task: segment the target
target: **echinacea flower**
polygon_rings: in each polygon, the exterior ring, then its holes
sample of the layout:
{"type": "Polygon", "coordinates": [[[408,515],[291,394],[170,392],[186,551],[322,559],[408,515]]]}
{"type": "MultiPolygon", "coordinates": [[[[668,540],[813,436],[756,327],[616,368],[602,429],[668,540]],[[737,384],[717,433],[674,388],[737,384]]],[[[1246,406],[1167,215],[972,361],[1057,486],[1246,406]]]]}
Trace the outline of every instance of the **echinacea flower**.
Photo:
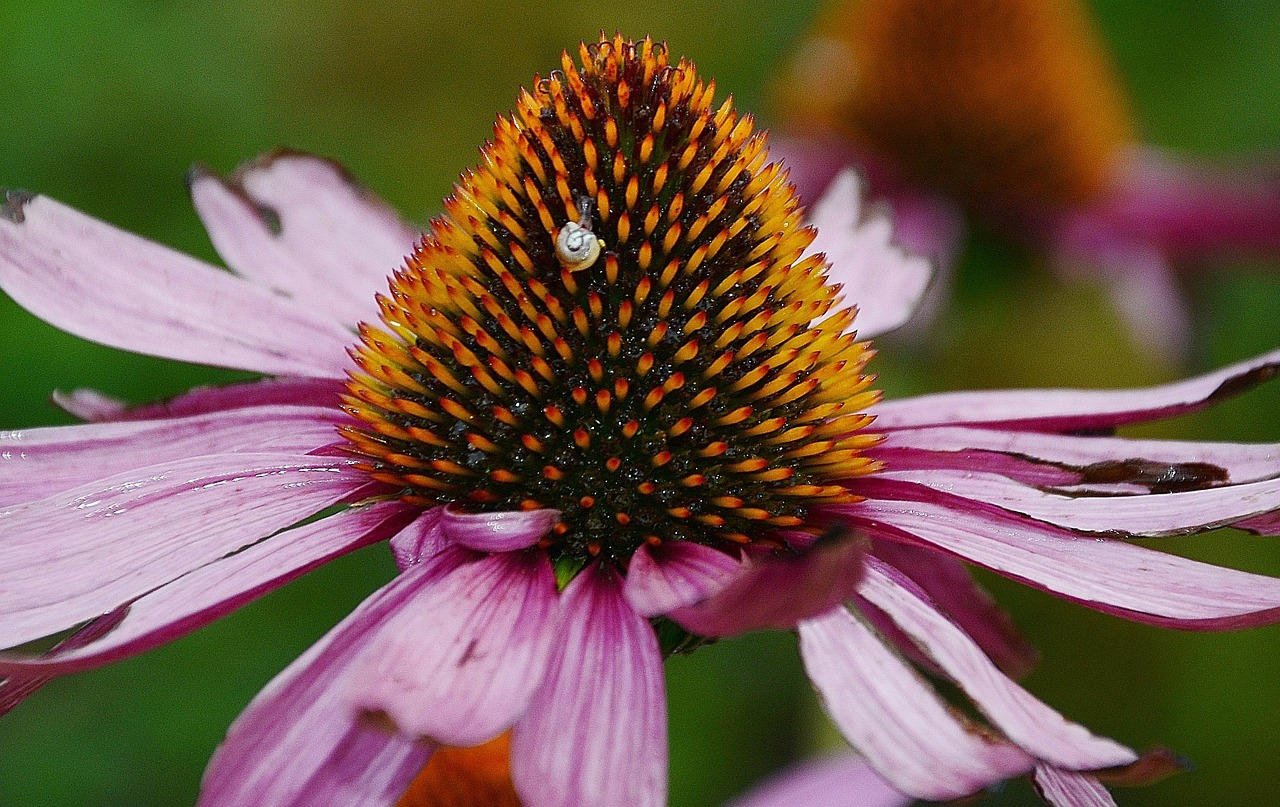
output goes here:
{"type": "Polygon", "coordinates": [[[1274,164],[1243,160],[1231,165],[1180,157],[1141,142],[1137,121],[1088,10],[1077,0],[832,0],[782,69],[774,94],[786,138],[774,138],[774,152],[784,157],[803,196],[812,200],[849,161],[864,166],[876,195],[889,201],[898,213],[899,236],[904,244],[949,264],[960,247],[964,214],[973,214],[1041,247],[1061,271],[1101,278],[1138,341],[1162,351],[1186,350],[1189,331],[1178,275],[1197,265],[1239,255],[1280,257],[1280,177],[1274,164]]]}
{"type": "Polygon", "coordinates": [[[168,641],[351,549],[387,538],[401,571],[270,684],[234,724],[203,780],[202,805],[392,805],[438,750],[439,764],[505,736],[512,791],[526,807],[665,803],[664,650],[762,627],[798,628],[805,664],[839,729],[893,787],[910,796],[950,799],[1036,768],[1058,778],[1134,763],[1135,753],[1066,721],[1005,676],[1029,664],[1028,650],[961,565],[964,559],[1094,607],[1157,624],[1221,630],[1280,619],[1280,580],[1223,569],[1128,544],[1127,536],[1188,533],[1231,523],[1269,535],[1277,531],[1276,447],[1143,441],[1080,434],[1199,408],[1275,374],[1280,352],[1170,387],[1121,392],[1029,391],[958,393],[878,403],[862,338],[901,323],[921,295],[928,267],[891,247],[888,221],[861,215],[856,179],[841,178],[808,220],[754,125],[658,44],[611,38],[589,45],[523,96],[421,239],[329,162],[291,153],[271,155],[224,180],[201,170],[191,180],[196,207],[233,276],[37,196],[8,192],[0,215],[0,285],[27,309],[72,333],[128,350],[261,372],[273,379],[193,392],[157,406],[128,409],[89,392],[61,399],[88,424],[7,434],[0,458],[0,646],[10,647],[84,625],[48,654],[0,658],[16,700],[45,678],[109,662],[168,641]],[[899,654],[957,683],[989,721],[982,727],[950,710],[899,654]]]}

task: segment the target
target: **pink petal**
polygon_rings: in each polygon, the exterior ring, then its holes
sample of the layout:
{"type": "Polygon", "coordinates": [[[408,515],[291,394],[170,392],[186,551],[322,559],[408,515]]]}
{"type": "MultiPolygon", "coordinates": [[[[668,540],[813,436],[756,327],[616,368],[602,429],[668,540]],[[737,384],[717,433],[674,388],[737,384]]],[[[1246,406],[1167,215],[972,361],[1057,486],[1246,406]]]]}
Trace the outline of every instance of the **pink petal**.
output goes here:
{"type": "Polygon", "coordinates": [[[872,554],[906,574],[945,613],[960,626],[997,665],[1006,674],[1018,679],[1030,672],[1039,660],[1039,653],[1020,633],[1010,617],[972,577],[964,565],[952,557],[919,547],[890,541],[874,541],[872,554]]]}
{"type": "Polygon", "coordinates": [[[440,526],[445,537],[454,542],[479,551],[494,552],[504,552],[522,549],[532,546],[545,536],[559,520],[560,512],[552,509],[466,513],[446,508],[441,515],[440,526]]]}
{"type": "Polygon", "coordinates": [[[366,641],[365,661],[348,682],[348,699],[362,711],[385,714],[401,733],[452,746],[474,746],[494,738],[522,716],[541,681],[554,643],[563,639],[557,634],[558,606],[555,576],[544,553],[495,554],[458,567],[423,591],[413,604],[383,622],[366,641]]]}
{"type": "MultiPolygon", "coordinates": [[[[1280,510],[1280,478],[1220,487],[1169,493],[1109,496],[1071,496],[1041,490],[994,474],[957,471],[884,472],[876,482],[894,480],[910,483],[910,489],[926,500],[955,497],[992,505],[1075,531],[1116,536],[1169,536],[1199,532],[1280,510]]],[[[904,496],[917,498],[904,486],[904,496]]]]}
{"type": "Polygon", "coordinates": [[[931,502],[868,501],[841,508],[850,524],[873,535],[931,546],[1096,609],[1145,623],[1201,630],[1226,630],[1280,621],[1280,580],[1198,562],[1113,539],[1079,535],[1010,514],[978,509],[967,510],[931,502]]]}
{"type": "Polygon", "coordinates": [[[1033,761],[1017,747],[987,738],[963,723],[915,672],[885,647],[873,632],[844,608],[834,608],[827,614],[799,623],[801,656],[826,710],[847,740],[896,788],[914,797],[938,800],[961,797],[1028,770],[1033,761]]]}
{"type": "Polygon", "coordinates": [[[862,208],[862,191],[857,173],[847,169],[835,179],[811,211],[810,222],[819,232],[806,253],[824,252],[830,265],[829,282],[843,286],[842,296],[846,304],[857,305],[859,311],[855,324],[860,337],[869,337],[897,328],[908,320],[917,307],[932,274],[932,267],[924,258],[906,253],[892,243],[893,226],[889,217],[882,213],[866,213],[862,208]]]}
{"type": "Polygon", "coordinates": [[[1238,483],[1273,478],[1280,474],[1280,444],[1255,444],[1137,439],[1119,437],[1060,435],[998,429],[962,427],[890,430],[876,451],[918,450],[937,453],[941,458],[915,454],[904,456],[894,452],[893,468],[973,468],[974,452],[997,452],[1042,463],[1041,472],[1029,479],[1025,465],[1012,464],[1005,475],[1033,484],[1047,484],[1043,471],[1059,471],[1048,484],[1085,484],[1126,482],[1177,489],[1208,486],[1228,482],[1238,483]],[[958,454],[956,463],[942,463],[949,454],[958,454]]]}
{"type": "Polygon", "coordinates": [[[1194,411],[1242,393],[1280,373],[1280,349],[1205,375],[1166,385],[1141,389],[1105,390],[1080,390],[1076,389],[972,391],[940,393],[884,402],[876,407],[876,427],[883,429],[909,428],[934,425],[989,424],[1016,424],[1022,428],[1049,431],[1096,430],[1134,422],[1162,418],[1194,411]]]}
{"type": "Polygon", "coordinates": [[[246,453],[196,458],[151,466],[65,491],[49,498],[0,509],[0,589],[6,592],[0,612],[0,647],[10,647],[63,630],[108,611],[182,575],[258,541],[352,495],[368,482],[367,476],[353,467],[354,460],[246,453]]]}
{"type": "Polygon", "coordinates": [[[396,500],[352,508],[280,534],[191,572],[134,600],[110,632],[92,642],[79,641],[75,647],[61,646],[41,656],[28,659],[0,653],[0,675],[60,675],[114,662],[173,640],[215,620],[342,554],[389,537],[405,524],[415,511],[396,500]]]}
{"type": "Polygon", "coordinates": [[[895,790],[870,767],[862,757],[852,754],[840,754],[802,763],[786,770],[732,803],[730,807],[906,807],[913,799],[895,790]]]}
{"type": "Polygon", "coordinates": [[[1034,771],[1033,781],[1039,794],[1051,807],[1117,807],[1115,802],[1105,788],[1093,777],[1086,774],[1061,769],[1048,765],[1038,765],[1034,771]]]}
{"type": "Polygon", "coordinates": [[[1139,758],[1135,752],[1108,739],[1095,736],[1083,727],[1070,722],[1002,674],[991,661],[962,630],[936,609],[927,596],[899,571],[873,558],[868,558],[864,577],[859,587],[860,594],[891,617],[951,679],[955,681],[1000,731],[1020,747],[1040,759],[1074,769],[1095,769],[1128,764],[1139,758]]]}
{"type": "Polygon", "coordinates": [[[440,518],[446,506],[439,506],[424,511],[416,521],[391,538],[389,545],[399,571],[406,571],[409,567],[430,559],[449,545],[440,527],[440,518]]]}
{"type": "Polygon", "coordinates": [[[277,406],[248,408],[166,420],[90,424],[0,432],[0,506],[42,498],[64,490],[133,469],[205,455],[251,452],[291,453],[300,456],[341,439],[335,428],[347,418],[341,410],[330,408],[277,406]]]}
{"type": "Polygon", "coordinates": [[[215,387],[199,387],[164,401],[132,407],[91,390],[76,390],[70,393],[53,393],[54,402],[71,413],[88,421],[136,420],[195,415],[246,407],[279,405],[337,407],[345,388],[342,382],[335,379],[281,378],[267,379],[215,387]]]}
{"type": "Polygon", "coordinates": [[[1280,511],[1273,512],[1234,523],[1233,527],[1266,536],[1273,536],[1280,535],[1280,511]]]}
{"type": "Polygon", "coordinates": [[[338,163],[298,152],[275,151],[239,168],[228,180],[196,168],[190,178],[192,198],[218,252],[232,269],[250,280],[277,291],[350,327],[361,321],[377,322],[380,316],[373,295],[386,287],[388,275],[403,264],[419,236],[401,221],[396,213],[361,186],[338,163]]]}
{"type": "Polygon", "coordinates": [[[728,636],[761,629],[792,629],[799,621],[827,611],[852,597],[855,592],[867,546],[865,540],[853,535],[838,535],[819,542],[803,554],[793,557],[767,557],[753,562],[723,589],[700,603],[671,612],[669,616],[688,630],[703,636],[728,636]]]}
{"type": "MultiPolygon", "coordinates": [[[[20,670],[15,672],[1,674],[11,676],[0,681],[0,718],[55,677],[55,675],[31,670],[20,670]]],[[[128,609],[126,605],[104,616],[91,620],[52,648],[50,653],[75,650],[97,640],[111,631],[119,624],[128,609]]]]}
{"type": "Polygon", "coordinates": [[[665,543],[657,548],[644,545],[632,556],[623,589],[626,597],[637,613],[646,618],[654,617],[706,599],[713,593],[721,590],[744,569],[742,561],[717,549],[685,541],[665,543]]]}
{"type": "Polygon", "coordinates": [[[348,681],[361,662],[368,640],[385,622],[416,601],[424,590],[458,565],[461,556],[450,551],[403,574],[372,595],[263,689],[229,729],[227,738],[213,756],[202,783],[200,807],[348,807],[392,807],[430,756],[432,748],[401,735],[387,733],[359,719],[348,698],[348,681]]]}
{"type": "Polygon", "coordinates": [[[142,354],[279,375],[340,378],[349,361],[344,350],[353,339],[350,332],[323,316],[190,257],[118,229],[45,197],[9,197],[7,206],[0,206],[0,286],[26,309],[63,330],[89,340],[142,354]]]}
{"type": "Polygon", "coordinates": [[[661,657],[656,637],[648,622],[630,607],[612,570],[593,566],[580,572],[562,592],[563,626],[545,680],[524,718],[515,726],[511,756],[513,781],[525,807],[661,807],[665,804],[667,767],[665,698],[661,657]]]}

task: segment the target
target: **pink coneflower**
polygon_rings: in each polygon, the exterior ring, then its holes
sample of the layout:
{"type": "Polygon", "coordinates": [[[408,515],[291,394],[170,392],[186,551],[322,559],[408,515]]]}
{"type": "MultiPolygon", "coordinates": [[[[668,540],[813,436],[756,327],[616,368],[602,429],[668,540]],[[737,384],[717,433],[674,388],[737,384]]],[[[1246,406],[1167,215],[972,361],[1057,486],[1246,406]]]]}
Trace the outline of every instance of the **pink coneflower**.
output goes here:
{"type": "Polygon", "coordinates": [[[1141,127],[1086,4],[1076,0],[830,0],[781,70],[773,94],[787,138],[774,138],[775,154],[784,157],[803,196],[814,199],[846,163],[864,165],[875,194],[894,205],[902,243],[949,264],[958,251],[966,216],[974,216],[1038,247],[1065,274],[1098,277],[1139,342],[1162,351],[1186,350],[1190,331],[1180,286],[1188,270],[1238,255],[1280,257],[1280,177],[1275,160],[1237,159],[1234,164],[1187,158],[1142,142],[1141,127]]]}
{"type": "Polygon", "coordinates": [[[129,410],[88,392],[62,398],[90,424],[7,434],[0,462],[0,647],[84,627],[42,658],[3,657],[15,700],[45,677],[99,665],[168,641],[348,550],[388,538],[401,572],[270,684],[234,724],[205,777],[201,804],[394,804],[437,749],[483,749],[510,729],[510,790],[526,807],[656,805],[666,802],[663,650],[762,627],[798,628],[805,662],[836,724],[879,773],[906,795],[950,799],[1036,767],[1059,778],[1135,762],[1135,753],[1066,721],[1005,676],[1029,664],[1028,651],[960,564],[965,559],[1092,606],[1156,624],[1225,629],[1277,620],[1280,580],[1200,564],[1125,543],[1126,536],[1184,533],[1230,524],[1274,534],[1280,498],[1275,446],[1172,443],[1076,435],[1198,408],[1274,373],[1280,352],[1175,386],[1124,392],[1036,391],[960,393],[881,403],[863,369],[872,351],[851,332],[857,302],[861,338],[901,323],[921,294],[928,267],[890,247],[887,221],[861,216],[855,180],[841,179],[805,225],[784,171],[768,162],[763,136],[661,45],[610,38],[590,45],[524,96],[421,239],[329,162],[285,152],[244,167],[228,181],[197,171],[191,192],[216,247],[239,278],[113,228],[42,197],[9,193],[0,213],[0,285],[29,310],[76,335],[144,353],[258,371],[275,379],[189,393],[162,405],[129,410]],[[987,718],[983,728],[951,711],[899,654],[959,684],[987,718]],[[371,297],[393,266],[389,294],[371,297]]]}

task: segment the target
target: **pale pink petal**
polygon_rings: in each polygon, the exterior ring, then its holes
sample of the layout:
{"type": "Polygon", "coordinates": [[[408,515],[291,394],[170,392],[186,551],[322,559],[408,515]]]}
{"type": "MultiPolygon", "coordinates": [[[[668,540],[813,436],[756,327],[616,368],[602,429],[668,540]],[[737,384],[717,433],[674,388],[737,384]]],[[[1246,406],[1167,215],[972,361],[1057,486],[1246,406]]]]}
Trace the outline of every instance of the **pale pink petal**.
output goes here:
{"type": "Polygon", "coordinates": [[[665,804],[667,771],[666,709],[661,656],[655,634],[647,620],[635,613],[622,594],[621,583],[609,568],[591,566],[579,573],[561,595],[564,620],[544,683],[535,696],[527,714],[515,727],[511,754],[513,781],[525,807],[661,807],[665,804]]]}
{"type": "Polygon", "coordinates": [[[1037,765],[1032,779],[1037,791],[1046,802],[1053,807],[1116,807],[1116,803],[1106,789],[1097,779],[1087,774],[1061,769],[1048,765],[1037,765]]]}
{"type": "Polygon", "coordinates": [[[454,542],[479,551],[494,552],[513,551],[530,547],[544,537],[559,520],[560,512],[552,509],[542,509],[523,511],[503,511],[472,513],[461,512],[446,508],[440,518],[440,527],[445,537],[454,542]]]}
{"type": "Polygon", "coordinates": [[[542,679],[553,645],[563,639],[557,632],[558,608],[555,576],[544,553],[505,553],[488,556],[461,566],[434,583],[411,605],[385,621],[366,641],[363,662],[348,683],[348,699],[361,711],[385,716],[403,734],[453,746],[472,746],[488,741],[513,724],[523,714],[542,679]]]}
{"type": "Polygon", "coordinates": [[[418,237],[393,211],[356,182],[342,167],[332,161],[296,152],[275,151],[240,168],[226,180],[197,167],[189,179],[193,201],[217,251],[233,270],[347,326],[379,319],[374,293],[385,289],[388,276],[403,263],[418,237]]]}
{"type": "Polygon", "coordinates": [[[839,508],[851,525],[879,537],[906,540],[943,551],[1097,609],[1145,623],[1201,630],[1228,630],[1280,621],[1280,579],[1210,565],[1113,539],[1080,535],[1010,514],[989,510],[968,510],[931,502],[868,501],[839,508]]]}
{"type": "Polygon", "coordinates": [[[22,306],[57,327],[88,340],[147,355],[279,375],[340,378],[349,362],[345,351],[352,333],[321,315],[188,256],[113,227],[45,197],[8,197],[0,209],[0,286],[22,306]]]}
{"type": "Polygon", "coordinates": [[[801,763],[770,779],[738,800],[731,803],[730,807],[903,807],[914,800],[894,789],[870,767],[862,757],[852,754],[840,754],[801,763]]]}
{"type": "Polygon", "coordinates": [[[958,798],[1030,769],[1033,762],[1023,751],[1007,743],[985,737],[963,723],[907,664],[892,653],[862,622],[842,607],[799,624],[800,648],[804,664],[827,712],[848,741],[896,788],[912,796],[936,800],[958,798]]]}
{"type": "Polygon", "coordinates": [[[198,387],[167,400],[131,407],[92,390],[76,390],[70,393],[53,393],[54,402],[76,416],[89,421],[138,420],[185,416],[256,406],[313,406],[336,407],[346,387],[337,379],[302,378],[271,378],[222,386],[198,387]]]}
{"type": "Polygon", "coordinates": [[[955,681],[1000,731],[1020,747],[1040,759],[1075,769],[1095,769],[1128,764],[1138,759],[1137,753],[1113,741],[1096,736],[1080,725],[1070,722],[1005,676],[964,632],[939,611],[923,592],[899,571],[875,558],[869,558],[858,593],[892,618],[951,679],[955,681]]]}
{"type": "Polygon", "coordinates": [[[0,653],[0,675],[64,674],[117,661],[175,639],[209,623],[349,551],[388,538],[406,524],[415,511],[398,501],[387,501],[353,508],[274,536],[233,555],[201,567],[132,601],[110,632],[92,642],[80,641],[73,647],[62,645],[39,657],[25,658],[0,653]]]}
{"type": "Polygon", "coordinates": [[[792,629],[798,621],[826,612],[855,594],[867,545],[860,536],[844,534],[829,537],[798,556],[756,558],[723,589],[697,604],[671,612],[669,616],[688,630],[703,636],[728,636],[761,629],[792,629]]]}
{"type": "Polygon", "coordinates": [[[79,487],[33,502],[0,508],[0,589],[6,593],[0,605],[0,648],[13,646],[63,630],[108,611],[180,576],[260,540],[354,494],[369,483],[351,459],[246,453],[196,458],[151,466],[79,487]]]}
{"type": "Polygon", "coordinates": [[[358,665],[369,638],[388,620],[407,607],[412,607],[423,591],[462,562],[460,555],[450,552],[412,568],[375,593],[264,688],[230,728],[228,736],[213,756],[202,783],[199,807],[349,807],[392,807],[434,750],[405,736],[388,733],[361,720],[348,700],[347,681],[358,665]]]}
{"type": "MultiPolygon", "coordinates": [[[[1164,536],[1189,534],[1227,525],[1280,510],[1280,478],[1227,486],[1180,492],[1116,496],[1084,495],[1074,496],[1044,491],[995,474],[945,470],[933,471],[887,472],[880,475],[875,485],[892,481],[910,484],[900,488],[904,496],[932,501],[953,497],[989,504],[1045,522],[1077,531],[1114,536],[1164,536]]],[[[962,500],[954,506],[966,507],[962,500]]]]}
{"type": "Polygon", "coordinates": [[[919,547],[895,542],[874,540],[872,554],[903,572],[931,598],[933,602],[965,631],[1004,673],[1018,679],[1030,672],[1039,661],[1039,653],[1020,633],[1010,617],[972,577],[964,565],[953,557],[919,547]]]}
{"type": "Polygon", "coordinates": [[[42,498],[63,490],[134,469],[195,456],[249,452],[291,453],[301,456],[341,439],[335,428],[347,418],[341,410],[330,408],[274,406],[248,408],[166,420],[122,422],[0,431],[0,506],[42,498]]]}
{"type": "Polygon", "coordinates": [[[1017,424],[1022,427],[1048,431],[1100,429],[1128,423],[1167,417],[1197,410],[1244,392],[1280,373],[1280,349],[1198,377],[1166,385],[1139,389],[1103,390],[1084,390],[1076,389],[971,391],[939,393],[883,402],[876,407],[876,427],[883,429],[906,428],[934,425],[986,424],[1017,424]]]}
{"type": "Polygon", "coordinates": [[[664,543],[657,547],[643,546],[631,557],[623,592],[634,609],[643,617],[654,617],[707,599],[712,593],[720,591],[743,570],[743,561],[717,549],[686,541],[664,543]]]}
{"type": "Polygon", "coordinates": [[[974,467],[975,452],[997,452],[1038,462],[1043,470],[1030,478],[1026,465],[1009,465],[1007,475],[1034,484],[1101,484],[1126,483],[1175,490],[1260,480],[1280,476],[1280,444],[1256,444],[1158,440],[1100,436],[1057,435],[1033,432],[967,427],[939,427],[888,431],[875,453],[908,449],[945,455],[931,458],[926,454],[891,454],[894,468],[974,467]],[[956,463],[941,464],[947,454],[957,454],[956,463]]]}
{"type": "Polygon", "coordinates": [[[892,243],[893,226],[889,216],[882,212],[868,213],[862,209],[863,188],[855,171],[847,170],[833,181],[811,212],[809,223],[817,227],[818,235],[807,250],[808,254],[823,252],[830,264],[829,282],[841,285],[844,302],[860,309],[854,325],[860,337],[869,337],[897,328],[909,319],[916,309],[932,275],[932,268],[926,259],[906,253],[892,243]]]}

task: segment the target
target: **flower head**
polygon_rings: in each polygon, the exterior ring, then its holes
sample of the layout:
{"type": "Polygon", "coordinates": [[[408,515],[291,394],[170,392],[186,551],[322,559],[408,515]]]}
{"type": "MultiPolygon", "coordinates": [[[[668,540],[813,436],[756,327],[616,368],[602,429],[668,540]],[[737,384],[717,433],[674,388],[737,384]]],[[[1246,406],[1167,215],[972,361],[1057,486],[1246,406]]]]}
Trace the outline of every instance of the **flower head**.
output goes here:
{"type": "Polygon", "coordinates": [[[876,191],[898,209],[903,243],[948,263],[954,258],[962,232],[962,209],[1042,246],[1063,270],[1094,272],[1106,279],[1138,340],[1158,349],[1186,348],[1186,322],[1172,272],[1209,259],[1243,253],[1275,257],[1280,248],[1280,190],[1273,165],[1247,164],[1234,168],[1197,164],[1142,144],[1134,112],[1088,10],[1078,0],[967,2],[959,0],[839,0],[828,4],[781,71],[774,93],[782,120],[794,137],[775,142],[775,153],[785,157],[803,194],[814,199],[845,162],[865,164],[876,191]]]}
{"type": "Polygon", "coordinates": [[[263,372],[274,379],[190,393],[159,406],[129,409],[87,392],[61,399],[90,424],[5,434],[0,466],[0,645],[13,646],[83,624],[82,630],[42,657],[0,656],[10,705],[45,678],[135,654],[194,628],[344,552],[386,538],[401,571],[264,689],[233,726],[204,778],[202,804],[394,804],[427,763],[468,767],[512,731],[486,779],[527,806],[664,804],[666,760],[661,649],[767,627],[798,628],[805,663],[837,726],[894,787],[911,796],[951,799],[1037,767],[1059,777],[1135,762],[1135,753],[1066,721],[1003,674],[1026,669],[1029,651],[956,559],[968,560],[1087,604],[1158,624],[1224,628],[1276,620],[1280,581],[1199,564],[1126,543],[1127,536],[1193,532],[1230,523],[1272,534],[1280,501],[1274,447],[1148,442],[1079,435],[1196,408],[1275,374],[1277,354],[1165,389],[1123,392],[1037,391],[961,393],[878,404],[863,368],[871,352],[851,331],[856,303],[862,338],[901,323],[920,296],[929,270],[891,246],[887,220],[862,214],[855,179],[842,177],[808,219],[751,126],[683,61],[671,66],[663,46],[613,37],[588,46],[525,96],[421,240],[331,163],[292,153],[275,154],[224,179],[200,170],[191,178],[195,205],[235,277],[36,196],[8,193],[0,222],[0,284],[20,303],[68,331],[130,350],[263,372]],[[954,680],[986,716],[983,726],[956,716],[900,655],[954,680]]]}

